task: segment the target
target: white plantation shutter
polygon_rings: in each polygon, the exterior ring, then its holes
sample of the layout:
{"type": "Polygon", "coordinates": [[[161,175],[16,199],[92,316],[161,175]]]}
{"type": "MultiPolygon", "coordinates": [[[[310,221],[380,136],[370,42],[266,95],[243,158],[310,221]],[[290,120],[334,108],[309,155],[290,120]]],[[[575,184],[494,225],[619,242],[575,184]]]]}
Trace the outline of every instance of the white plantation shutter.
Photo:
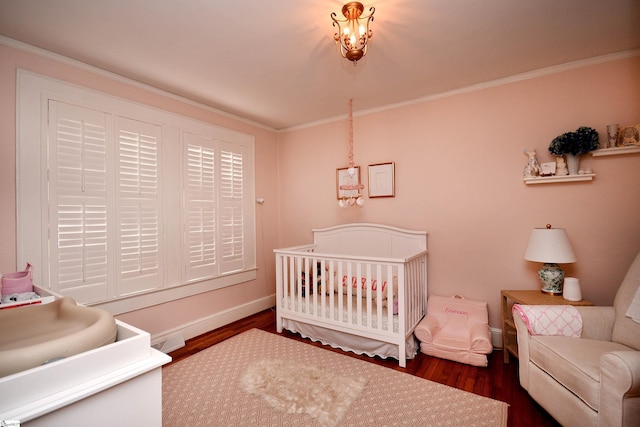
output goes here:
{"type": "Polygon", "coordinates": [[[221,263],[221,273],[227,273],[242,269],[244,265],[245,249],[245,237],[244,232],[245,228],[244,197],[244,189],[245,183],[244,176],[243,147],[221,142],[219,146],[220,152],[220,160],[221,180],[219,201],[220,207],[220,229],[222,258],[221,263]]]}
{"type": "Polygon", "coordinates": [[[183,258],[185,266],[185,279],[190,281],[218,275],[218,267],[216,245],[216,181],[216,153],[214,139],[189,133],[183,133],[183,139],[185,170],[184,183],[184,213],[185,221],[183,238],[185,251],[183,258]]]}
{"type": "Polygon", "coordinates": [[[117,154],[116,159],[117,168],[116,187],[118,240],[117,253],[118,278],[116,282],[118,295],[126,295],[162,287],[162,266],[160,238],[160,215],[162,204],[159,182],[159,146],[161,138],[161,130],[159,126],[117,116],[116,121],[117,154]]]}
{"type": "Polygon", "coordinates": [[[256,279],[254,136],[249,135],[118,98],[20,70],[17,74],[18,82],[16,166],[17,263],[31,262],[36,285],[73,298],[80,303],[100,306],[114,313],[122,313],[256,279]]]}
{"type": "Polygon", "coordinates": [[[244,146],[217,140],[213,137],[183,133],[184,169],[183,183],[185,227],[183,242],[185,253],[183,258],[186,280],[193,281],[231,273],[241,270],[247,266],[246,231],[246,183],[244,146]]]}
{"type": "Polygon", "coordinates": [[[109,156],[107,142],[109,138],[110,116],[104,113],[59,102],[49,101],[49,156],[50,162],[49,215],[51,223],[50,233],[50,282],[56,284],[57,290],[84,302],[103,301],[108,295],[108,272],[109,194],[110,178],[107,165],[109,156]]]}
{"type": "Polygon", "coordinates": [[[161,132],[160,126],[124,118],[85,108],[50,100],[50,208],[51,228],[56,231],[50,240],[52,258],[51,267],[51,282],[57,290],[74,297],[85,304],[163,287],[160,236],[160,222],[161,202],[159,180],[159,147],[161,132]]]}

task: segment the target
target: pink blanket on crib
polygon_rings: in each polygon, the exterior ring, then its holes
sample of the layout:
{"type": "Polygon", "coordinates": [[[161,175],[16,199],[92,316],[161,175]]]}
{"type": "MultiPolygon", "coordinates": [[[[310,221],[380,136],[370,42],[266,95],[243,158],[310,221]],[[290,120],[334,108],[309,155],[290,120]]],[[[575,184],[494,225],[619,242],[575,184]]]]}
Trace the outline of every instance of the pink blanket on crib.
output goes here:
{"type": "Polygon", "coordinates": [[[528,331],[532,335],[556,335],[574,337],[580,337],[582,332],[582,319],[579,312],[574,306],[568,305],[526,305],[514,304],[512,310],[514,316],[519,315],[523,320],[527,326],[528,331]]]}

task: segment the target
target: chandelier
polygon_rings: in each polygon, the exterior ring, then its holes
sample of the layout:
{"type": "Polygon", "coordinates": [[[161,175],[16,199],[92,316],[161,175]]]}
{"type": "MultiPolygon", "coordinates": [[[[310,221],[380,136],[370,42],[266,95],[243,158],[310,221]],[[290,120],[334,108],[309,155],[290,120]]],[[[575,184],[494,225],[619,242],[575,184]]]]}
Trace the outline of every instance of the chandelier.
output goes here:
{"type": "Polygon", "coordinates": [[[341,196],[337,204],[342,208],[345,208],[351,206],[364,206],[364,201],[361,191],[364,187],[360,182],[358,177],[356,175],[356,167],[354,161],[353,138],[353,131],[352,98],[349,101],[349,153],[348,158],[347,181],[339,186],[341,196]]]}
{"type": "Polygon", "coordinates": [[[359,2],[349,2],[343,6],[342,11],[345,19],[338,19],[335,12],[331,13],[331,18],[333,21],[333,27],[337,26],[338,30],[334,35],[335,41],[340,44],[340,52],[343,57],[351,61],[356,65],[357,61],[361,59],[367,53],[369,40],[372,38],[372,30],[369,29],[369,24],[373,19],[375,8],[370,7],[368,16],[362,16],[364,8],[363,4],[359,2]]]}

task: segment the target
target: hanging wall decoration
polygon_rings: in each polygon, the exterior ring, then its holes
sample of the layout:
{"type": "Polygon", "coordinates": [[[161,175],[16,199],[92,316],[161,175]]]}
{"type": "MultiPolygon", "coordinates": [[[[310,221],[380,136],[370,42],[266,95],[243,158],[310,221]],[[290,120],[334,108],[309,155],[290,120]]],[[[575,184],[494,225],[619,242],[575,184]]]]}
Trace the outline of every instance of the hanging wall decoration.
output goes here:
{"type": "Polygon", "coordinates": [[[349,101],[349,144],[348,167],[338,169],[336,174],[338,205],[343,208],[350,206],[364,206],[364,201],[362,195],[362,191],[365,186],[361,184],[360,167],[355,165],[354,160],[353,129],[352,98],[349,101]]]}
{"type": "Polygon", "coordinates": [[[369,198],[382,197],[395,197],[395,162],[388,162],[386,163],[372,164],[368,166],[369,188],[369,198]]]}

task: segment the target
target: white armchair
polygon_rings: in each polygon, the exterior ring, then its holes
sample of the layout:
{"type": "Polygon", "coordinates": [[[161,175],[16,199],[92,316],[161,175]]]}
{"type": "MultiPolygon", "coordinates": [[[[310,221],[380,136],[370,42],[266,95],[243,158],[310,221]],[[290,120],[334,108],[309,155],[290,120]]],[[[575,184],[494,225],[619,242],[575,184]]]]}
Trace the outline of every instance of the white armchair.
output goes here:
{"type": "Polygon", "coordinates": [[[582,337],[531,335],[524,320],[519,315],[514,315],[517,332],[520,383],[537,402],[564,426],[640,426],[640,324],[633,321],[626,313],[640,285],[640,253],[631,266],[617,293],[613,307],[576,307],[582,318],[582,337]]]}

